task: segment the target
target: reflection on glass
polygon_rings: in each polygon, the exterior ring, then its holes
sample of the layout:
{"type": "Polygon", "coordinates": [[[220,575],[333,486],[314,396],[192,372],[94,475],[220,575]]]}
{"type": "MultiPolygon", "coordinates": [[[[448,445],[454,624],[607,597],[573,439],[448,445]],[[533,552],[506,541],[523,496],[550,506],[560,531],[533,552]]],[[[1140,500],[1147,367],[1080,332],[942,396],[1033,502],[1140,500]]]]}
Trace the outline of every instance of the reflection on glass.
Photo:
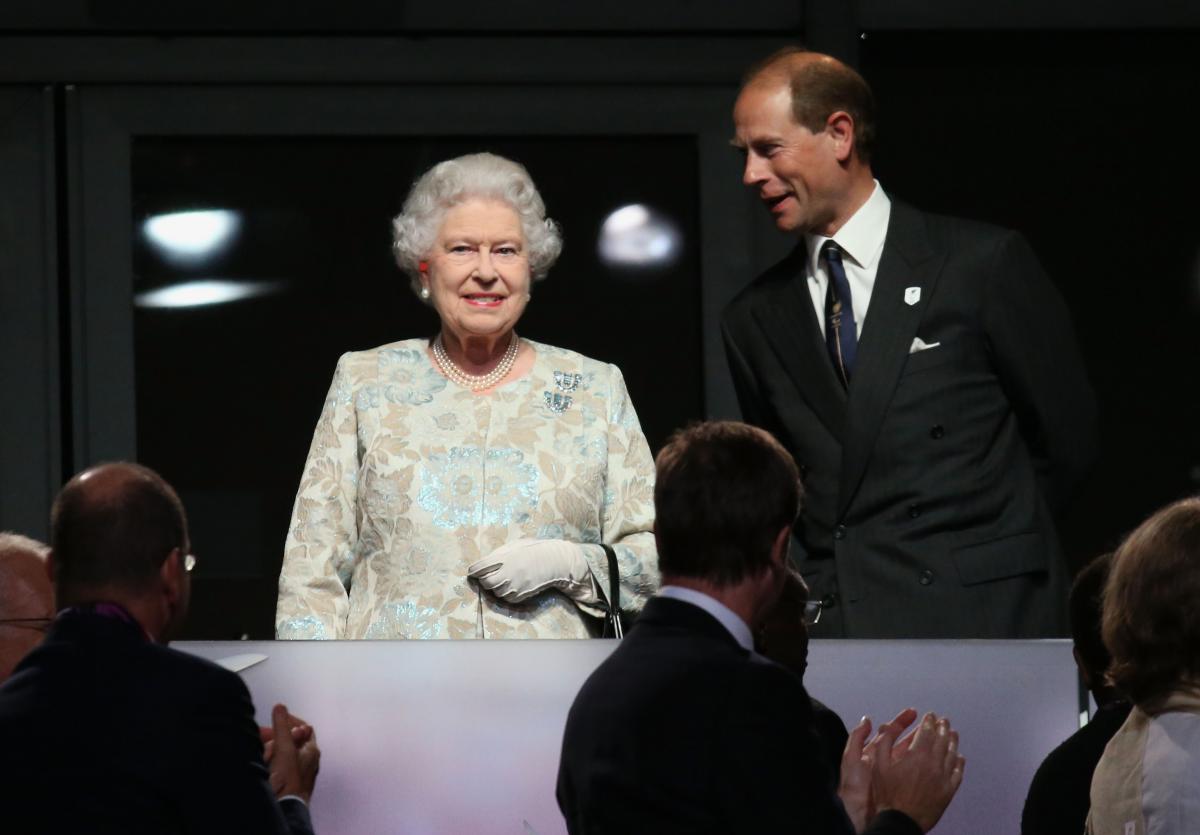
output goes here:
{"type": "Polygon", "coordinates": [[[241,217],[235,211],[215,209],[180,211],[152,215],[143,222],[143,232],[146,238],[167,261],[182,265],[202,263],[225,250],[236,236],[241,224],[241,217]]]}
{"type": "Polygon", "coordinates": [[[610,213],[601,226],[597,249],[601,260],[610,267],[643,269],[667,267],[675,263],[681,254],[683,242],[679,227],[664,213],[639,203],[622,206],[610,213]]]}
{"type": "Polygon", "coordinates": [[[220,279],[204,279],[183,282],[135,294],[134,301],[135,307],[168,309],[189,308],[244,300],[278,291],[283,286],[283,282],[259,281],[244,281],[220,279]]]}

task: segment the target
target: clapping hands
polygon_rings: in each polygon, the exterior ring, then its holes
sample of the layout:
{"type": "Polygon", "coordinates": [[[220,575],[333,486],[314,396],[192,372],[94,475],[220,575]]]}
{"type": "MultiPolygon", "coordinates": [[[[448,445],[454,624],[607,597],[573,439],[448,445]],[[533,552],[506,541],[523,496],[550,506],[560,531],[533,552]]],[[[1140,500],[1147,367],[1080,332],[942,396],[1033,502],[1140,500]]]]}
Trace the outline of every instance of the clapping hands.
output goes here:
{"type": "Polygon", "coordinates": [[[937,823],[961,784],[966,759],[958,751],[958,733],[952,729],[948,719],[927,712],[916,729],[908,730],[916,719],[918,713],[910,707],[880,727],[875,737],[867,742],[871,729],[871,721],[866,717],[851,731],[843,756],[839,794],[856,830],[860,833],[878,812],[893,809],[909,815],[926,833],[937,823]]]}
{"type": "Polygon", "coordinates": [[[264,745],[264,758],[269,767],[269,780],[276,797],[297,796],[309,804],[319,768],[320,753],[312,726],[288,712],[286,706],[277,703],[272,710],[272,727],[260,727],[260,736],[264,745]]]}

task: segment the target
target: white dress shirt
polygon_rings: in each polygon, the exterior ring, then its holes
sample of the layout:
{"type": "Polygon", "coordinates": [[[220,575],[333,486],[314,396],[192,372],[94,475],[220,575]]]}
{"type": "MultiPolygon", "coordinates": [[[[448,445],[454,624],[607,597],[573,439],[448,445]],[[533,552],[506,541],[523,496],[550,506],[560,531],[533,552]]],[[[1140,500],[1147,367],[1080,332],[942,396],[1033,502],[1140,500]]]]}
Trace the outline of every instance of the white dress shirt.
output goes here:
{"type": "Polygon", "coordinates": [[[805,268],[806,279],[821,332],[825,331],[825,303],[829,279],[821,249],[825,242],[832,239],[843,250],[843,263],[850,289],[857,334],[860,339],[884,244],[891,211],[890,201],[876,179],[872,194],[832,238],[819,235],[805,234],[808,255],[805,268]]]}
{"type": "Polygon", "coordinates": [[[675,599],[695,605],[717,619],[743,648],[750,652],[754,652],[753,637],[750,627],[734,612],[712,597],[696,590],[679,586],[665,585],[658,591],[657,596],[675,599]]]}

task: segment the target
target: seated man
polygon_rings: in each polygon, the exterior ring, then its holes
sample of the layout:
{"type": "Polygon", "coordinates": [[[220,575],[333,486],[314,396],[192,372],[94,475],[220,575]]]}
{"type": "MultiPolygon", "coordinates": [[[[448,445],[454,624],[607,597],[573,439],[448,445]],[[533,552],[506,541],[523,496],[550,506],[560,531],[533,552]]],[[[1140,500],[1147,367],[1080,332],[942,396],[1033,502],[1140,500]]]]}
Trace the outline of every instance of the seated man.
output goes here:
{"type": "Polygon", "coordinates": [[[0,534],[0,685],[7,679],[18,662],[40,642],[54,615],[53,591],[45,566],[47,547],[41,543],[18,534],[5,532],[0,534]]]}
{"type": "Polygon", "coordinates": [[[60,611],[41,645],[28,655],[0,690],[0,799],[4,809],[4,831],[17,833],[312,833],[307,807],[320,757],[311,729],[275,705],[272,731],[261,731],[274,748],[268,770],[250,696],[239,677],[210,662],[165,647],[186,613],[193,565],[184,510],[175,492],[151,470],[132,464],[108,464],[83,472],[66,485],[53,504],[50,567],[60,611]]]}
{"type": "Polygon", "coordinates": [[[1050,753],[1039,767],[1030,786],[1022,816],[1021,835],[1057,835],[1061,833],[1078,833],[1083,832],[1090,804],[1089,794],[1093,773],[1108,742],[1127,718],[1131,705],[1106,681],[1105,672],[1112,659],[1101,640],[1102,595],[1112,562],[1112,554],[1105,554],[1090,562],[1077,576],[1071,589],[1068,606],[1076,662],[1083,680],[1095,699],[1098,709],[1090,721],[1050,753]]]}
{"type": "Polygon", "coordinates": [[[807,833],[919,833],[935,825],[961,783],[963,762],[948,723],[929,713],[913,736],[897,740],[917,714],[909,709],[880,729],[880,736],[864,747],[870,724],[862,722],[851,734],[842,763],[842,784],[837,792],[812,725],[811,705],[800,681],[793,673],[753,652],[752,636],[780,595],[788,570],[787,546],[801,501],[797,468],[788,454],[769,434],[741,423],[717,422],[698,425],[678,433],[657,457],[656,538],[664,586],[611,656],[588,678],[568,714],[556,793],[570,832],[807,833]]]}

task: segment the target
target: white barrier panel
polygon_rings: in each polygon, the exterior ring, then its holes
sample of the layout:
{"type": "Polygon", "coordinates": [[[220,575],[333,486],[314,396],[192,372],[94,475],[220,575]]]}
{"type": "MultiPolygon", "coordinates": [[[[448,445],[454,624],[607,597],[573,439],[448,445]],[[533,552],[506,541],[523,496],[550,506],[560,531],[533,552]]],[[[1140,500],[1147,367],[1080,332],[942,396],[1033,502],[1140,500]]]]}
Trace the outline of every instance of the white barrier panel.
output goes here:
{"type": "MultiPolygon", "coordinates": [[[[259,652],[268,658],[241,673],[254,696],[259,723],[268,724],[271,704],[280,701],[315,726],[323,755],[312,811],[319,835],[372,835],[380,833],[467,835],[561,835],[566,829],[553,795],[565,713],[584,679],[616,644],[610,641],[545,641],[180,642],[175,647],[211,659],[259,652]]],[[[1078,694],[1069,641],[813,641],[806,680],[811,692],[853,725],[866,713],[879,724],[906,706],[948,714],[961,733],[961,748],[968,761],[965,783],[935,832],[947,835],[1009,835],[1017,831],[1025,791],[1040,759],[1077,727],[1078,694]]]]}

